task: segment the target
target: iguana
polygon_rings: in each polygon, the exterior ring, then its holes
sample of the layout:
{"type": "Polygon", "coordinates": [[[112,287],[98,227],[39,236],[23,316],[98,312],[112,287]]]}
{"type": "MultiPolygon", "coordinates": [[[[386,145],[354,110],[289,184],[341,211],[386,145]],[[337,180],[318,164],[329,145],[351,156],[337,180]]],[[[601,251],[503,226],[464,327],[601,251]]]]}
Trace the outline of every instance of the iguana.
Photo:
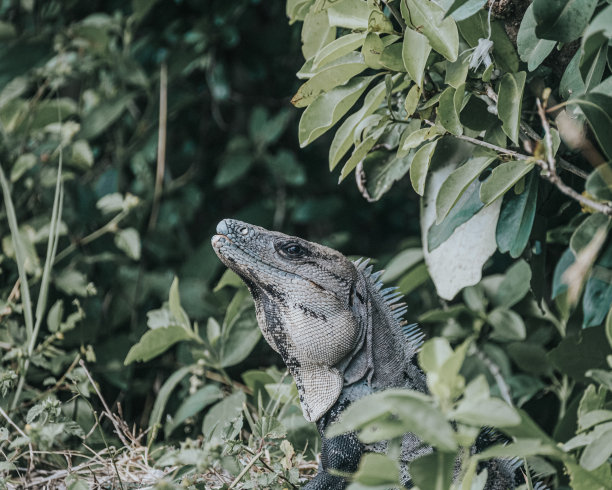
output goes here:
{"type": "MultiPolygon", "coordinates": [[[[356,471],[363,451],[385,451],[385,444],[363,445],[353,432],[326,439],[325,430],[350,403],[375,391],[395,387],[405,387],[425,393],[427,389],[425,376],[416,363],[416,354],[424,336],[415,325],[407,325],[402,318],[406,308],[395,288],[383,289],[377,273],[363,260],[353,262],[332,248],[235,220],[225,219],[218,224],[217,233],[212,239],[213,248],[222,262],[239,275],[246,284],[255,302],[257,320],[266,340],[274,350],[280,354],[295,380],[304,417],[311,422],[315,422],[322,439],[321,462],[318,474],[304,488],[310,490],[341,490],[347,485],[344,478],[329,473],[330,468],[348,473],[356,471]]],[[[431,447],[423,443],[412,432],[403,436],[401,475],[403,484],[410,489],[412,484],[408,470],[408,462],[433,451],[431,447]]],[[[514,488],[512,468],[498,464],[490,469],[487,490],[514,488]]]]}

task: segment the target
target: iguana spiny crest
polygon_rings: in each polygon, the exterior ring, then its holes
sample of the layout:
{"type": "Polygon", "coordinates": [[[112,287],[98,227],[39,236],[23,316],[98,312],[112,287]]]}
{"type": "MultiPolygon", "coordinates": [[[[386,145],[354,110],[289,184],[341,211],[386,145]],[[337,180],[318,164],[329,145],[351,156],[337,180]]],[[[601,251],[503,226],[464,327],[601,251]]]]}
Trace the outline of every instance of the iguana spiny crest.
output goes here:
{"type": "Polygon", "coordinates": [[[405,308],[394,288],[382,289],[378,278],[380,273],[373,274],[366,261],[353,262],[331,248],[239,221],[227,219],[220,222],[212,242],[215,251],[223,263],[239,275],[247,285],[255,301],[257,318],[265,339],[282,357],[297,384],[304,416],[309,421],[317,421],[335,404],[344,388],[364,380],[372,390],[397,386],[406,386],[407,380],[414,377],[414,383],[424,390],[424,381],[410,361],[420,343],[417,332],[413,342],[407,342],[401,318],[405,308]]]}

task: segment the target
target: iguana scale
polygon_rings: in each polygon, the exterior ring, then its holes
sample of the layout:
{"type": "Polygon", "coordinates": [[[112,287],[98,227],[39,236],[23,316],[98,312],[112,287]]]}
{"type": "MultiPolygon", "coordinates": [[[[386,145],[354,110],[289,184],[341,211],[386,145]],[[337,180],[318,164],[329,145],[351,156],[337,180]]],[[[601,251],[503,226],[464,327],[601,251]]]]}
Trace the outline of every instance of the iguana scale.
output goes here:
{"type": "MultiPolygon", "coordinates": [[[[327,439],[324,431],[350,403],[376,391],[396,387],[405,387],[425,393],[427,389],[425,376],[416,363],[416,354],[424,336],[415,325],[407,325],[402,318],[406,308],[395,288],[383,289],[379,277],[365,261],[352,262],[339,252],[318,244],[235,220],[225,219],[217,225],[217,234],[212,239],[213,248],[222,262],[239,275],[246,284],[255,302],[257,319],[266,341],[280,354],[295,380],[304,416],[308,421],[315,422],[322,439],[320,472],[304,488],[311,490],[340,490],[346,487],[346,479],[329,473],[330,468],[350,473],[356,471],[363,451],[385,451],[384,444],[365,446],[353,432],[327,439]]],[[[410,461],[432,452],[432,448],[420,441],[414,434],[407,433],[402,440],[402,483],[409,488],[412,484],[407,468],[410,461]]],[[[488,490],[499,490],[514,487],[511,469],[504,469],[502,464],[501,470],[489,471],[488,490]]]]}

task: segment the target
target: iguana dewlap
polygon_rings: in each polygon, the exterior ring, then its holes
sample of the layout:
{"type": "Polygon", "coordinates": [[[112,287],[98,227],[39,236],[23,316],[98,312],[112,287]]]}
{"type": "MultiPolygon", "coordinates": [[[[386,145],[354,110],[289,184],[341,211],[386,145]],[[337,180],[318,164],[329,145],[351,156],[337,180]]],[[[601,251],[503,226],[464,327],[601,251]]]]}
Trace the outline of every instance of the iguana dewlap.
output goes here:
{"type": "MultiPolygon", "coordinates": [[[[350,403],[372,392],[393,387],[405,387],[426,393],[426,378],[416,363],[416,353],[422,341],[422,333],[412,325],[406,326],[401,317],[406,310],[394,288],[383,289],[379,277],[365,261],[352,262],[337,251],[321,245],[239,221],[227,219],[217,225],[217,234],[212,239],[213,248],[223,263],[239,275],[248,287],[255,302],[257,319],[266,341],[281,355],[296,383],[304,416],[308,421],[315,422],[322,438],[321,467],[319,473],[305,488],[312,490],[345,489],[346,481],[327,472],[331,468],[345,472],[355,472],[364,451],[384,451],[384,444],[364,446],[353,433],[326,439],[325,430],[350,403]]],[[[411,486],[407,463],[433,450],[409,432],[402,440],[402,477],[404,485],[411,486]]],[[[500,485],[488,484],[487,489],[510,488],[507,482],[500,485]]]]}

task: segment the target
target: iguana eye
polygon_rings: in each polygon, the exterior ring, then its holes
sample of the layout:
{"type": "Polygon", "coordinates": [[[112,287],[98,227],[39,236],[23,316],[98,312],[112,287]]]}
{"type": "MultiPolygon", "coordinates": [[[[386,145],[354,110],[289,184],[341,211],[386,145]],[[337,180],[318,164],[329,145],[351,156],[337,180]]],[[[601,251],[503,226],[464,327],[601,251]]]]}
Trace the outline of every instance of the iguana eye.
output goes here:
{"type": "Polygon", "coordinates": [[[303,257],[307,252],[306,248],[294,242],[290,242],[280,246],[278,250],[286,256],[290,258],[296,258],[303,257]]]}

